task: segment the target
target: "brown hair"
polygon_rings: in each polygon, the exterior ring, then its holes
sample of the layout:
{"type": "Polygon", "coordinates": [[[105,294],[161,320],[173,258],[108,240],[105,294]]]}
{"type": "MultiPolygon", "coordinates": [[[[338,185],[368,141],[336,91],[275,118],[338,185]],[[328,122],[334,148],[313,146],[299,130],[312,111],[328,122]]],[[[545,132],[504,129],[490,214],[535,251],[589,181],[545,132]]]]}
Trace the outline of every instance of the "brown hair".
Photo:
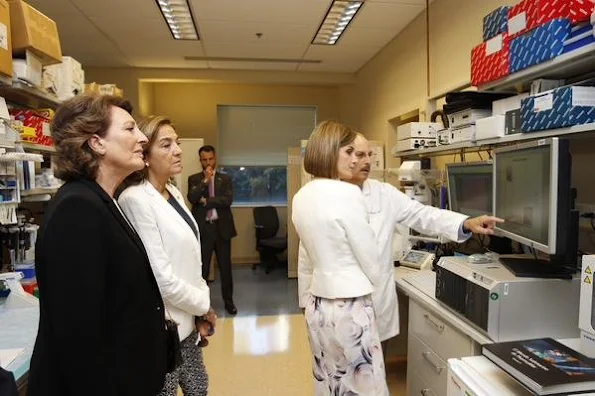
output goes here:
{"type": "Polygon", "coordinates": [[[132,115],[132,106],[128,101],[120,97],[92,94],[85,94],[70,99],[62,104],[57,110],[51,125],[51,133],[56,146],[55,167],[54,173],[56,177],[65,181],[84,179],[95,180],[100,162],[100,155],[93,151],[88,144],[88,140],[94,135],[105,137],[111,124],[111,110],[113,106],[121,108],[132,115]]]}
{"type": "Polygon", "coordinates": [[[356,132],[347,126],[336,121],[324,121],[318,124],[310,136],[305,150],[304,165],[305,171],[316,177],[320,177],[334,179],[338,178],[338,171],[337,166],[340,148],[344,147],[353,142],[356,137],[356,132]]]}
{"type": "MultiPolygon", "coordinates": [[[[151,150],[157,138],[159,130],[164,126],[168,125],[174,128],[173,124],[169,118],[162,116],[152,116],[142,120],[137,124],[142,133],[147,137],[148,141],[143,147],[143,153],[145,160],[149,155],[151,150]]],[[[141,170],[134,172],[126,179],[125,184],[126,186],[138,183],[147,178],[148,174],[148,169],[146,167],[141,170]]]]}

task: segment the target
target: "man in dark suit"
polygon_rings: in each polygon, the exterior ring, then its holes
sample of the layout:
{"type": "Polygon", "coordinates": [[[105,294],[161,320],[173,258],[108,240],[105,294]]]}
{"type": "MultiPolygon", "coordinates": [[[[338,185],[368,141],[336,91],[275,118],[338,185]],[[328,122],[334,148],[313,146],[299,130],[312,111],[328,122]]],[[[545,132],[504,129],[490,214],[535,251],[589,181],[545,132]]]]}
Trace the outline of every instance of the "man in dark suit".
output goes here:
{"type": "Polygon", "coordinates": [[[199,227],[201,240],[203,278],[208,281],[212,252],[215,251],[220,272],[222,288],[222,294],[226,311],[234,316],[237,310],[233,301],[233,285],[231,263],[231,239],[237,235],[231,209],[233,198],[232,180],[228,175],[216,171],[216,152],[213,146],[207,145],[199,148],[199,155],[203,172],[189,176],[188,182],[188,193],[187,197],[192,206],[192,212],[199,227]]]}

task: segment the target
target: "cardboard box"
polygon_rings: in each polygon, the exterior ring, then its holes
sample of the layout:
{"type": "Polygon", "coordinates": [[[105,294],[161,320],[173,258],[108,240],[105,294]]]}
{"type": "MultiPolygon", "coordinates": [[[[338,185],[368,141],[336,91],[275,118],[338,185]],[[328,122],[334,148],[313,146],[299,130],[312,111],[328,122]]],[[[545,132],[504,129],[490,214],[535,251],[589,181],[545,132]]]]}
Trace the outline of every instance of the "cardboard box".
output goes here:
{"type": "Polygon", "coordinates": [[[530,132],[571,126],[595,122],[595,87],[566,86],[534,96],[529,97],[522,100],[521,109],[521,128],[523,132],[530,132]]]}
{"type": "Polygon", "coordinates": [[[570,52],[581,48],[594,42],[595,42],[595,36],[594,27],[588,22],[586,23],[582,23],[571,28],[571,32],[568,38],[564,42],[564,46],[563,53],[570,52]]]}
{"type": "Polygon", "coordinates": [[[471,81],[472,85],[477,86],[496,80],[509,74],[509,61],[510,41],[507,34],[500,34],[472,49],[471,58],[471,81]]]}
{"type": "Polygon", "coordinates": [[[102,95],[111,95],[116,96],[123,97],[124,91],[120,88],[119,88],[114,84],[100,84],[93,82],[94,83],[85,84],[85,93],[96,93],[102,95]]]}
{"type": "Polygon", "coordinates": [[[499,34],[507,32],[508,24],[508,14],[511,7],[507,6],[503,6],[496,9],[489,14],[484,17],[483,22],[483,40],[486,41],[494,37],[499,34]]]}
{"type": "Polygon", "coordinates": [[[523,0],[509,10],[508,21],[508,35],[512,38],[525,33],[535,28],[555,19],[568,19],[570,16],[570,4],[571,0],[523,0]]]}
{"type": "Polygon", "coordinates": [[[12,54],[12,40],[11,36],[10,13],[8,2],[5,0],[0,0],[0,73],[7,76],[12,77],[13,73],[12,54]]]}
{"type": "Polygon", "coordinates": [[[55,22],[22,0],[9,0],[12,44],[12,50],[14,55],[23,55],[27,49],[31,50],[42,59],[42,63],[45,65],[60,63],[62,59],[61,49],[57,26],[55,22]]]}
{"type": "Polygon", "coordinates": [[[570,33],[570,22],[566,19],[556,19],[536,28],[527,34],[512,39],[510,46],[510,72],[513,73],[549,60],[563,53],[564,46],[564,42],[568,37],[570,33]]]}
{"type": "Polygon", "coordinates": [[[576,24],[581,22],[588,21],[595,10],[595,0],[571,0],[570,5],[570,20],[572,24],[576,24]]]}
{"type": "Polygon", "coordinates": [[[84,72],[81,64],[72,57],[64,56],[61,63],[44,67],[42,79],[42,87],[47,91],[57,96],[59,100],[64,101],[84,92],[85,88],[84,83],[84,72]]]}
{"type": "Polygon", "coordinates": [[[35,138],[28,140],[34,143],[44,145],[51,145],[52,143],[50,128],[50,122],[52,121],[33,110],[14,109],[10,111],[11,116],[13,116],[15,120],[21,121],[25,127],[30,127],[35,129],[35,138]]]}

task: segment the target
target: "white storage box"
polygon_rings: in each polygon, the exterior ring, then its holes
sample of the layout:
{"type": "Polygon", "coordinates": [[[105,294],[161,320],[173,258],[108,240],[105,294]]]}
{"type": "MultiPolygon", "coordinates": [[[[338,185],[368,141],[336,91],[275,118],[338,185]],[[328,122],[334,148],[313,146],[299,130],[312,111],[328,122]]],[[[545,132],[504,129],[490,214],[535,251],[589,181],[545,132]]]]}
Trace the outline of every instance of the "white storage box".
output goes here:
{"type": "Polygon", "coordinates": [[[403,140],[413,138],[436,138],[437,135],[437,131],[443,128],[442,124],[438,123],[426,122],[411,122],[406,124],[400,125],[397,129],[397,140],[403,140]]]}
{"type": "Polygon", "coordinates": [[[497,138],[501,137],[505,135],[505,115],[496,115],[482,119],[476,121],[476,140],[479,141],[493,138],[497,138]]]}
{"type": "Polygon", "coordinates": [[[583,255],[582,260],[581,285],[579,315],[579,328],[585,332],[592,334],[595,334],[595,316],[593,313],[593,301],[594,297],[593,292],[593,275],[595,271],[595,255],[583,255]]]}
{"type": "Polygon", "coordinates": [[[450,140],[450,144],[453,144],[468,141],[472,142],[476,141],[476,125],[469,125],[464,127],[451,129],[450,140]]]}
{"type": "Polygon", "coordinates": [[[13,58],[13,80],[23,80],[35,86],[41,86],[42,78],[42,62],[40,58],[32,52],[26,49],[25,59],[21,59],[13,58]]]}
{"type": "Polygon", "coordinates": [[[505,115],[509,111],[519,109],[521,108],[521,100],[530,95],[527,93],[521,94],[492,102],[492,115],[505,115]]]}
{"type": "Polygon", "coordinates": [[[84,92],[84,72],[81,64],[72,57],[64,56],[62,63],[54,65],[45,66],[43,70],[42,87],[51,93],[55,94],[61,101],[69,99],[78,94],[84,92]]]}

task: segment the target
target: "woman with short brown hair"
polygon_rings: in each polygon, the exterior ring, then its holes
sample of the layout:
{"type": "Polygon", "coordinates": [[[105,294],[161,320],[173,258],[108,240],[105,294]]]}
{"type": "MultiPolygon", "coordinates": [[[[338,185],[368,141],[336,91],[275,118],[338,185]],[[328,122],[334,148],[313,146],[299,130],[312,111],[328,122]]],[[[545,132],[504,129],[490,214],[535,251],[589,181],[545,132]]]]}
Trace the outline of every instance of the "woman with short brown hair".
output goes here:
{"type": "Polygon", "coordinates": [[[292,219],[300,239],[298,273],[299,305],[304,308],[312,354],[316,396],[342,395],[352,394],[371,396],[388,396],[382,353],[371,296],[372,290],[380,284],[380,270],[374,233],[368,222],[368,217],[361,190],[356,186],[342,181],[351,179],[353,170],[358,160],[354,146],[356,133],[345,125],[332,121],[325,121],[317,126],[309,138],[304,159],[304,166],[315,178],[300,189],[293,199],[292,219]]]}
{"type": "Polygon", "coordinates": [[[102,396],[130,395],[137,396],[155,396],[163,386],[167,363],[164,306],[142,242],[122,213],[114,199],[114,191],[128,175],[144,167],[143,146],[147,140],[137,127],[130,113],[132,108],[126,100],[110,96],[81,95],[69,100],[59,107],[50,128],[56,145],[55,174],[66,182],[48,205],[36,244],[36,271],[40,295],[40,320],[38,333],[31,361],[28,383],[28,396],[62,396],[79,394],[102,396]]]}

